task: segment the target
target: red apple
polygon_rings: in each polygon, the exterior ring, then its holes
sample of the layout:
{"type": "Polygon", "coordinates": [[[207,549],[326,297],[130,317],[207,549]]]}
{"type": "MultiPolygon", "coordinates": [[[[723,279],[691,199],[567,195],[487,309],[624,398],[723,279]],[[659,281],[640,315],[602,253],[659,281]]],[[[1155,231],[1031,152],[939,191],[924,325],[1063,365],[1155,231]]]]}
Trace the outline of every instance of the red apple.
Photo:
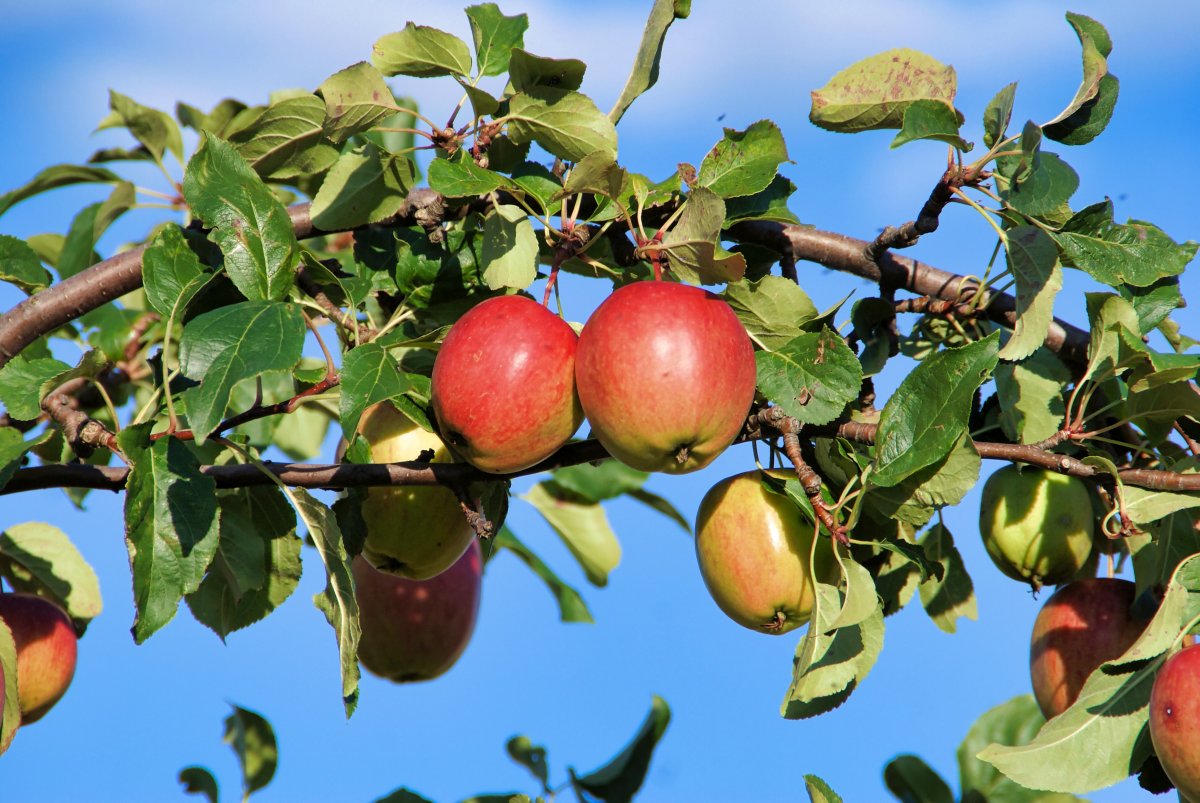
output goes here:
{"type": "Polygon", "coordinates": [[[1135,585],[1126,579],[1092,578],[1072,582],[1061,587],[1046,602],[1035,620],[1030,651],[1030,668],[1033,691],[1044,716],[1049,719],[1063,712],[1073,704],[1088,676],[1104,662],[1118,658],[1134,643],[1144,630],[1146,621],[1131,616],[1130,608],[1135,598],[1135,585]]]}
{"type": "Polygon", "coordinates": [[[1152,689],[1149,716],[1150,733],[1157,756],[1165,772],[1177,788],[1181,797],[1189,803],[1200,803],[1200,646],[1193,645],[1186,647],[1168,659],[1159,670],[1152,689]]]}
{"type": "Polygon", "coordinates": [[[75,671],[77,654],[77,638],[69,617],[55,604],[32,594],[0,593],[0,617],[12,631],[17,651],[17,682],[22,726],[37,721],[61,699],[71,682],[75,671]]]}
{"type": "MultiPolygon", "coordinates": [[[[794,629],[809,621],[815,597],[813,575],[825,583],[836,577],[837,566],[828,540],[816,544],[816,572],[810,571],[810,552],[815,532],[791,500],[764,487],[759,470],[728,477],[711,488],[700,504],[697,516],[695,544],[702,577],[716,604],[734,621],[755,631],[779,635],[794,629]]],[[[786,480],[789,474],[772,470],[771,475],[786,480]]]]}
{"type": "Polygon", "coordinates": [[[643,281],[619,288],[592,314],[580,335],[575,367],[580,400],[595,437],[620,461],[638,470],[683,474],[705,467],[730,444],[743,426],[755,392],[756,374],[752,343],[740,321],[723,299],[698,287],[661,281],[643,281]]]}
{"type": "Polygon", "coordinates": [[[361,632],[359,659],[365,668],[378,676],[398,683],[432,679],[444,673],[455,663],[467,646],[474,629],[482,587],[482,552],[476,540],[455,564],[436,577],[423,581],[411,580],[376,571],[360,556],[354,559],[352,566],[360,612],[361,632]]]}
{"type": "MultiPolygon", "coordinates": [[[[417,580],[434,577],[449,568],[466,550],[475,536],[452,490],[444,487],[397,486],[368,488],[361,508],[367,531],[362,554],[375,568],[417,580]]],[[[433,452],[435,462],[449,462],[452,458],[446,446],[437,435],[422,429],[388,403],[372,406],[363,417],[358,431],[371,446],[372,459],[377,463],[414,461],[426,450],[433,452]]]]}
{"type": "Polygon", "coordinates": [[[438,352],[432,374],[431,403],[443,436],[460,455],[477,468],[494,474],[522,470],[548,457],[569,440],[584,418],[575,388],[574,370],[577,335],[567,323],[528,297],[506,296],[486,300],[465,313],[452,327],[438,352]]]}

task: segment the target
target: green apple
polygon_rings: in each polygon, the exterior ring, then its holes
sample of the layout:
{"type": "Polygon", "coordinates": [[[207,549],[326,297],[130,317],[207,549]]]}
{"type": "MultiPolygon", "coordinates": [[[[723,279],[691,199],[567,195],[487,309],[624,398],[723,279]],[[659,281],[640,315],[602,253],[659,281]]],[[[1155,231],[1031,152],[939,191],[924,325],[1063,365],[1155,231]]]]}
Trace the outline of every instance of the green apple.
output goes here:
{"type": "Polygon", "coordinates": [[[2,593],[0,597],[0,617],[12,632],[17,652],[16,673],[22,726],[35,722],[47,713],[65,694],[75,674],[77,655],[77,637],[70,619],[62,609],[46,599],[27,593],[2,593]]]}
{"type": "MultiPolygon", "coordinates": [[[[442,486],[404,486],[400,487],[370,487],[361,508],[367,532],[362,555],[377,569],[414,579],[428,579],[446,570],[462,555],[474,538],[474,534],[453,491],[442,486]]],[[[450,462],[453,457],[437,435],[422,429],[386,402],[372,407],[364,414],[359,431],[371,446],[372,459],[378,463],[414,461],[427,449],[433,452],[435,462],[450,462]]]]}
{"type": "MultiPolygon", "coordinates": [[[[810,551],[813,545],[814,529],[791,500],[764,487],[761,472],[756,470],[726,478],[711,488],[701,502],[697,516],[695,545],[701,573],[707,589],[720,609],[734,621],[755,631],[779,635],[795,629],[809,620],[815,600],[814,572],[810,570],[810,551]]],[[[837,568],[831,542],[823,538],[816,546],[816,577],[826,583],[836,577],[837,568]]],[[[787,480],[789,473],[772,471],[771,476],[787,480]]]]}
{"type": "Polygon", "coordinates": [[[1011,578],[1031,584],[1036,591],[1044,585],[1055,585],[1068,581],[1085,564],[1092,550],[1094,525],[1091,497],[1088,487],[1083,481],[1067,475],[1031,467],[1020,468],[1010,464],[993,473],[984,484],[980,510],[980,530],[987,552],[999,569],[1011,578]]]}
{"type": "Polygon", "coordinates": [[[481,594],[482,554],[477,541],[450,568],[432,579],[421,581],[407,579],[376,571],[359,556],[352,563],[360,615],[361,633],[358,659],[373,674],[398,683],[432,679],[444,673],[458,660],[473,634],[481,594]]]}

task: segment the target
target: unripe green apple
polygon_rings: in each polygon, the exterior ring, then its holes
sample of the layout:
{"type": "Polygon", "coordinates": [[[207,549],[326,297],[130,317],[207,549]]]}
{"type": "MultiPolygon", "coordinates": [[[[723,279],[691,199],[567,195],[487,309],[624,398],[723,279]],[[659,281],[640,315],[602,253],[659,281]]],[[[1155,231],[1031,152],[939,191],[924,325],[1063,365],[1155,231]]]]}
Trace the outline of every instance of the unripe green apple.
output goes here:
{"type": "Polygon", "coordinates": [[[446,571],[431,579],[422,581],[411,580],[376,571],[359,556],[351,563],[360,613],[361,635],[358,657],[363,666],[377,676],[397,682],[406,682],[432,679],[446,672],[459,658],[469,642],[474,629],[480,599],[482,579],[482,554],[477,542],[473,542],[466,552],[446,571]]]}
{"type": "Polygon", "coordinates": [[[1067,581],[1085,564],[1092,550],[1094,524],[1090,492],[1084,482],[1071,476],[1032,467],[1019,468],[1010,464],[996,471],[984,484],[980,510],[980,530],[987,552],[1000,570],[1011,578],[1029,583],[1037,590],[1044,585],[1056,585],[1067,581]]]}
{"type": "MultiPolygon", "coordinates": [[[[702,577],[717,606],[734,621],[755,631],[779,635],[795,629],[810,619],[815,596],[809,560],[815,528],[803,519],[798,508],[789,498],[765,489],[757,470],[726,478],[711,488],[702,500],[697,516],[695,545],[702,577]]],[[[816,577],[823,582],[832,582],[837,570],[831,542],[823,539],[816,545],[816,577]]],[[[787,480],[788,473],[772,471],[770,475],[787,480]]]]}
{"type": "Polygon", "coordinates": [[[1159,670],[1152,688],[1149,717],[1150,732],[1155,751],[1165,772],[1177,788],[1182,799],[1188,803],[1200,803],[1200,646],[1194,645],[1186,647],[1169,658],[1159,670]]]}
{"type": "Polygon", "coordinates": [[[469,310],[452,326],[438,352],[432,372],[431,402],[440,430],[455,451],[474,466],[489,473],[507,473],[527,468],[550,456],[571,438],[584,418],[575,387],[575,357],[578,338],[571,326],[532,299],[521,296],[504,296],[486,300],[469,310]]]}
{"type": "Polygon", "coordinates": [[[63,610],[53,603],[36,595],[21,593],[0,593],[0,617],[12,632],[17,652],[17,684],[22,726],[38,720],[62,698],[73,679],[77,657],[77,638],[70,619],[63,610]]]}
{"type": "MultiPolygon", "coordinates": [[[[462,555],[474,538],[474,534],[453,491],[442,486],[369,487],[361,510],[368,529],[362,555],[377,569],[414,579],[428,579],[446,570],[462,555]]],[[[437,436],[419,427],[387,402],[371,407],[363,416],[359,431],[370,445],[373,460],[380,463],[416,460],[424,450],[433,450],[435,462],[450,462],[452,458],[446,446],[437,436]]]]}
{"type": "Polygon", "coordinates": [[[1049,719],[1063,712],[1074,703],[1088,676],[1104,662],[1118,658],[1139,638],[1147,623],[1131,614],[1131,607],[1135,598],[1135,584],[1127,580],[1108,578],[1091,578],[1072,582],[1061,587],[1046,601],[1035,621],[1031,640],[1030,665],[1032,689],[1044,716],[1049,719]]]}
{"type": "Polygon", "coordinates": [[[638,470],[682,474],[703,468],[732,443],[744,425],[755,392],[756,372],[752,343],[739,319],[723,299],[701,288],[664,281],[644,281],[620,287],[597,308],[583,328],[575,361],[579,398],[594,435],[615,458],[638,470]]]}

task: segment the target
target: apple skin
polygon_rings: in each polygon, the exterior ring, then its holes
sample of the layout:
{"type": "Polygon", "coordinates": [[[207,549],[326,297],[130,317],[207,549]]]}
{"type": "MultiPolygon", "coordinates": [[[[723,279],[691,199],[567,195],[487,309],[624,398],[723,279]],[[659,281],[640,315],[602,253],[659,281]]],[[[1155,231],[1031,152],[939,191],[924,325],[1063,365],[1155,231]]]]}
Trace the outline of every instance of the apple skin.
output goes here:
{"type": "Polygon", "coordinates": [[[0,593],[0,617],[12,631],[17,651],[17,684],[22,726],[33,723],[46,714],[64,695],[74,676],[77,658],[77,638],[70,619],[63,610],[53,603],[35,595],[22,593],[0,593]]]}
{"type": "MultiPolygon", "coordinates": [[[[421,580],[436,576],[454,564],[475,538],[453,491],[443,486],[368,487],[362,508],[367,534],[362,554],[375,568],[405,577],[421,580]]],[[[438,436],[422,429],[388,403],[381,403],[370,408],[363,416],[359,431],[371,446],[372,460],[380,463],[416,460],[424,450],[433,450],[435,462],[451,462],[452,455],[438,436]]]]}
{"type": "Polygon", "coordinates": [[[680,474],[702,469],[731,444],[743,426],[755,393],[756,373],[752,342],[735,314],[721,298],[698,287],[662,281],[643,281],[617,288],[595,311],[582,329],[576,360],[576,377],[581,402],[594,435],[613,456],[633,469],[680,474]]]}
{"type": "Polygon", "coordinates": [[[1142,634],[1147,622],[1133,617],[1130,610],[1136,595],[1135,584],[1125,579],[1090,578],[1071,582],[1061,587],[1046,601],[1035,621],[1031,640],[1030,667],[1033,692],[1044,716],[1049,719],[1062,713],[1074,703],[1088,676],[1103,663],[1120,657],[1142,634]]]}
{"type": "Polygon", "coordinates": [[[361,633],[359,660],[364,667],[377,676],[399,683],[432,679],[446,672],[458,659],[467,646],[475,626],[482,586],[482,552],[476,540],[453,566],[433,579],[422,581],[411,580],[376,571],[360,555],[353,560],[352,567],[360,613],[361,633]]]}
{"type": "Polygon", "coordinates": [[[980,530],[987,552],[1001,572],[1014,579],[1031,584],[1036,591],[1044,585],[1055,585],[1068,581],[1085,564],[1092,550],[1094,523],[1090,493],[1084,481],[1064,474],[1028,467],[1021,470],[1010,464],[993,473],[984,484],[980,510],[980,530]]]}
{"type": "Polygon", "coordinates": [[[1152,688],[1149,718],[1151,738],[1157,755],[1167,775],[1176,786],[1181,797],[1189,803],[1200,803],[1200,645],[1186,647],[1169,658],[1159,670],[1152,688]]]}
{"type": "Polygon", "coordinates": [[[567,323],[536,302],[524,296],[504,296],[486,300],[469,310],[452,326],[438,352],[432,374],[431,401],[440,430],[453,449],[476,468],[491,473],[509,473],[532,466],[554,453],[571,438],[582,422],[583,414],[576,391],[574,368],[578,337],[567,323]]]}
{"type": "MultiPolygon", "coordinates": [[[[720,609],[735,622],[758,632],[779,635],[795,629],[810,620],[815,594],[808,562],[815,528],[805,522],[792,500],[767,490],[761,482],[761,472],[756,470],[726,478],[712,487],[703,498],[697,514],[695,546],[701,573],[708,591],[720,609]]],[[[833,582],[838,570],[830,541],[817,543],[815,576],[823,582],[833,582]]],[[[769,475],[785,480],[794,475],[772,470],[769,475]]]]}

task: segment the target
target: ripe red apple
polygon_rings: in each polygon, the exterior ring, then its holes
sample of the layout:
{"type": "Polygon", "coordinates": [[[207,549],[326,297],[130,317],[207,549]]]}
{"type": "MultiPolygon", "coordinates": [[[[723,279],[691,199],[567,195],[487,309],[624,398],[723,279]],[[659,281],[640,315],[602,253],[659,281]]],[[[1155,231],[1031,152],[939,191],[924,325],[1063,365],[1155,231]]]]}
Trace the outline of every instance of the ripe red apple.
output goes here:
{"type": "Polygon", "coordinates": [[[1189,803],[1200,803],[1200,646],[1194,645],[1186,647],[1169,658],[1158,671],[1151,693],[1149,718],[1150,732],[1155,751],[1165,772],[1177,788],[1181,797],[1189,803]]]}
{"type": "MultiPolygon", "coordinates": [[[[823,540],[816,545],[816,572],[811,572],[809,560],[814,530],[791,500],[762,486],[761,473],[756,470],[726,478],[711,488],[701,502],[697,516],[695,544],[702,577],[715,602],[733,621],[756,631],[779,635],[795,629],[809,620],[814,602],[813,574],[823,582],[831,582],[838,572],[830,541],[823,540]]],[[[772,471],[771,475],[785,480],[789,476],[786,472],[772,471]]]]}
{"type": "Polygon", "coordinates": [[[1070,583],[1061,587],[1045,602],[1034,623],[1030,654],[1030,668],[1033,692],[1045,717],[1049,719],[1063,712],[1074,703],[1087,677],[1103,663],[1120,657],[1140,636],[1147,623],[1132,616],[1130,610],[1135,597],[1135,585],[1126,579],[1091,578],[1070,583]]]}
{"type": "Polygon", "coordinates": [[[425,581],[410,580],[377,571],[359,556],[352,563],[362,630],[358,657],[365,668],[378,676],[398,683],[432,679],[444,673],[455,663],[467,646],[474,629],[482,587],[482,552],[476,540],[455,564],[436,577],[425,581]]]}
{"type": "MultiPolygon", "coordinates": [[[[376,568],[413,579],[429,579],[448,569],[464,552],[474,538],[474,532],[467,521],[453,492],[445,487],[396,486],[368,488],[362,509],[367,532],[362,555],[376,568]]],[[[359,430],[371,447],[372,460],[379,463],[416,460],[424,450],[433,450],[435,462],[449,462],[452,458],[446,446],[438,436],[422,429],[386,402],[371,407],[363,416],[359,430]]]]}
{"type": "Polygon", "coordinates": [[[1032,467],[1019,468],[1010,464],[993,473],[984,484],[980,509],[980,530],[987,552],[997,567],[1009,577],[1032,585],[1034,589],[1066,582],[1085,564],[1092,550],[1094,522],[1090,491],[1082,480],[1067,475],[1032,467]]]}
{"type": "Polygon", "coordinates": [[[578,337],[567,323],[528,297],[506,296],[486,300],[465,313],[452,327],[438,352],[432,374],[432,404],[441,432],[455,451],[477,468],[494,474],[522,470],[548,457],[569,440],[584,419],[575,388],[574,364],[578,337]]]}
{"type": "Polygon", "coordinates": [[[756,373],[752,342],[735,314],[721,298],[698,287],[661,281],[644,281],[620,287],[588,319],[580,336],[576,362],[576,374],[580,400],[595,437],[620,461],[639,470],[683,474],[705,467],[732,442],[742,428],[755,393],[756,373]]]}
{"type": "Polygon", "coordinates": [[[77,656],[77,638],[70,619],[56,604],[34,595],[22,593],[0,593],[0,617],[12,632],[17,650],[17,682],[22,726],[36,721],[52,708],[65,693],[74,675],[77,656]]]}

